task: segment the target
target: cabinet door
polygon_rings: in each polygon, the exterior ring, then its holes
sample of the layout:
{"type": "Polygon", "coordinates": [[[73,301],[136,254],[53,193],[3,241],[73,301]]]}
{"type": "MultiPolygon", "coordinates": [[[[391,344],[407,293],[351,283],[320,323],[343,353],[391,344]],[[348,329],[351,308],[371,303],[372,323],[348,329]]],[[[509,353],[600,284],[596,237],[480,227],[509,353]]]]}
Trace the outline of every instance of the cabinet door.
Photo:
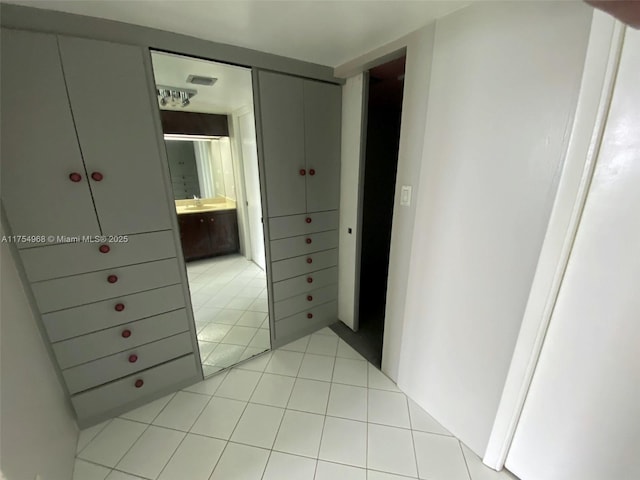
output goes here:
{"type": "MultiPolygon", "coordinates": [[[[2,200],[14,235],[99,235],[100,232],[79,148],[66,92],[63,74],[60,63],[56,36],[3,29],[1,40],[1,116],[2,200]],[[72,182],[69,175],[75,172],[82,177],[78,182],[72,182]]],[[[18,247],[31,246],[24,243],[18,247]]]]}
{"type": "Polygon", "coordinates": [[[206,214],[184,214],[178,216],[181,241],[184,257],[186,261],[211,255],[211,243],[209,233],[209,226],[207,221],[206,214]]]}
{"type": "Polygon", "coordinates": [[[305,212],[305,176],[301,175],[301,170],[305,169],[304,142],[303,80],[295,77],[259,71],[259,104],[262,134],[263,153],[265,169],[268,216],[273,217],[303,213],[305,212]]]}
{"type": "Polygon", "coordinates": [[[132,234],[171,228],[169,204],[167,200],[156,128],[153,119],[155,105],[150,97],[143,57],[143,48],[71,37],[59,37],[60,51],[72,110],[88,175],[97,172],[103,175],[102,181],[90,180],[99,221],[104,234],[132,234]]]}
{"type": "Polygon", "coordinates": [[[239,239],[237,219],[237,214],[235,210],[231,212],[222,212],[206,214],[208,217],[212,250],[214,255],[234,253],[239,251],[239,239]]]}
{"type": "Polygon", "coordinates": [[[304,123],[306,163],[307,174],[306,179],[306,204],[307,212],[314,212],[339,209],[340,175],[341,137],[341,86],[309,80],[304,80],[304,123]]]}

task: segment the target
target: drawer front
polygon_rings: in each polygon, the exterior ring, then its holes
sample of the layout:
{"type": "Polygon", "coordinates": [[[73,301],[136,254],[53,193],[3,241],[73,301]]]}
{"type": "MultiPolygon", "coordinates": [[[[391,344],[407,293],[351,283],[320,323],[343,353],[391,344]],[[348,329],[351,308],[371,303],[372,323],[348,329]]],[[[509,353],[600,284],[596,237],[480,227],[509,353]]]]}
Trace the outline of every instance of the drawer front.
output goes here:
{"type": "Polygon", "coordinates": [[[278,302],[274,303],[275,319],[277,321],[300,312],[306,312],[320,305],[337,299],[338,291],[338,287],[336,283],[322,288],[311,290],[303,294],[294,296],[278,302]]]}
{"type": "Polygon", "coordinates": [[[273,287],[273,292],[274,302],[278,302],[287,298],[307,292],[312,289],[318,288],[333,284],[338,282],[338,274],[336,266],[328,269],[313,272],[309,274],[292,278],[278,282],[274,282],[273,287]]]}
{"type": "Polygon", "coordinates": [[[155,392],[160,392],[178,383],[186,381],[191,378],[195,378],[199,375],[193,354],[180,358],[124,378],[94,389],[72,396],[71,401],[80,421],[109,411],[145,397],[151,397],[155,392]],[[137,389],[135,385],[136,380],[141,380],[145,383],[137,389]]]}
{"type": "Polygon", "coordinates": [[[70,393],[74,394],[154,366],[193,352],[192,338],[189,332],[177,335],[154,342],[68,369],[62,372],[70,393]],[[138,357],[134,363],[130,361],[132,354],[138,357]]]}
{"type": "Polygon", "coordinates": [[[67,276],[128,265],[176,257],[177,254],[172,230],[163,231],[129,236],[127,243],[74,243],[55,245],[29,249],[20,253],[28,279],[32,282],[67,276]],[[110,250],[106,253],[102,253],[99,249],[106,246],[110,250]]]}
{"type": "Polygon", "coordinates": [[[339,219],[337,210],[332,211],[294,215],[272,218],[269,219],[269,231],[270,239],[274,240],[288,237],[338,229],[338,223],[339,219]],[[307,223],[307,218],[311,219],[311,223],[307,223]]]}
{"type": "Polygon", "coordinates": [[[115,268],[107,270],[40,282],[32,284],[33,293],[41,313],[45,313],[116,297],[178,283],[180,282],[180,277],[178,263],[176,258],[142,264],[115,268]],[[109,283],[107,278],[114,274],[117,278],[116,283],[109,283]]]}
{"type": "Polygon", "coordinates": [[[271,265],[271,273],[273,281],[275,282],[307,273],[337,265],[338,256],[337,249],[332,249],[307,255],[274,262],[271,265]]]}
{"type": "Polygon", "coordinates": [[[337,248],[338,244],[338,230],[317,233],[301,236],[297,236],[271,241],[270,247],[271,251],[271,261],[275,261],[325,250],[337,248]]]}
{"type": "Polygon", "coordinates": [[[185,298],[182,284],[170,286],[82,306],[50,313],[43,315],[43,322],[51,342],[56,342],[144,318],[183,308],[185,304],[185,298]],[[119,303],[125,308],[120,311],[115,309],[119,303]]]}
{"type": "Polygon", "coordinates": [[[60,367],[64,369],[103,357],[189,330],[187,315],[185,308],[108,329],[56,343],[52,346],[60,367]],[[125,331],[131,332],[128,337],[122,337],[125,331]]]}
{"type": "Polygon", "coordinates": [[[301,331],[308,331],[313,325],[321,326],[328,325],[337,321],[337,301],[333,301],[316,307],[307,312],[302,312],[275,322],[275,331],[277,338],[285,338],[290,337],[301,331]],[[312,318],[308,318],[308,313],[313,314],[312,318]]]}

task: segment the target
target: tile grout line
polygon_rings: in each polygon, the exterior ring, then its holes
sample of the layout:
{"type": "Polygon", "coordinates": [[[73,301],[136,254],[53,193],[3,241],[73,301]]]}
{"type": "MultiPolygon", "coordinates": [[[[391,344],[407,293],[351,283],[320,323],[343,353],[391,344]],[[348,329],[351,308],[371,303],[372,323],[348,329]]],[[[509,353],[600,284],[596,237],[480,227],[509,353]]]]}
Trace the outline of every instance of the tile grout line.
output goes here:
{"type": "MultiPolygon", "coordinates": [[[[331,397],[331,393],[333,384],[333,380],[329,383],[329,393],[327,398],[327,402],[325,408],[323,423],[320,439],[320,444],[318,448],[318,453],[316,461],[316,468],[314,474],[314,480],[316,479],[319,462],[321,461],[320,457],[320,453],[322,445],[322,442],[324,438],[324,433],[326,424],[328,409],[329,402],[331,397]]],[[[332,372],[331,379],[332,380],[335,372],[336,362],[336,356],[334,359],[332,372]]]]}
{"type": "MultiPolygon", "coordinates": [[[[229,438],[218,459],[210,476],[211,477],[214,473],[228,447],[229,443],[237,444],[236,442],[232,442],[232,437],[236,430],[249,404],[249,401],[258,385],[264,375],[264,370],[260,375],[260,376],[247,400],[242,412],[238,419],[238,420],[229,436],[229,438]]],[[[216,390],[217,391],[221,386],[224,381],[224,379],[216,390]]],[[[226,378],[225,376],[225,381],[228,377],[228,373],[226,378]]],[[[229,374],[231,371],[229,369],[229,374]]],[[[225,398],[224,396],[220,398],[225,398]]]]}
{"type": "MultiPolygon", "coordinates": [[[[93,441],[112,421],[114,419],[112,418],[104,422],[105,424],[87,443],[83,448],[78,451],[77,448],[77,443],[76,446],[76,453],[75,458],[78,458],[78,455],[84,451],[93,441]]],[[[79,430],[79,436],[82,431],[83,430],[79,430]]],[[[79,442],[79,438],[78,436],[78,440],[79,442]]]]}
{"type": "MultiPolygon", "coordinates": [[[[200,418],[207,407],[213,399],[215,393],[222,383],[223,379],[220,383],[216,388],[214,392],[206,403],[203,408],[189,428],[187,432],[182,433],[186,433],[180,442],[165,464],[156,478],[159,478],[166,469],[168,465],[171,461],[180,447],[184,442],[188,435],[191,434],[191,430],[200,418]]],[[[165,406],[156,416],[153,421],[157,418],[173,399],[173,397],[165,406]]],[[[195,394],[199,396],[199,392],[190,392],[182,390],[182,392],[195,394]]],[[[226,374],[225,377],[226,380],[226,374]]]]}
{"type": "Polygon", "coordinates": [[[409,423],[411,428],[410,433],[411,431],[411,437],[413,449],[415,466],[416,468],[416,474],[417,478],[420,478],[420,474],[418,462],[418,457],[415,443],[415,439],[413,426],[411,412],[409,404],[409,398],[405,395],[405,402],[407,406],[407,410],[409,415],[409,423]]]}
{"type": "MultiPolygon", "coordinates": [[[[284,408],[283,410],[283,414],[281,419],[272,444],[261,478],[264,479],[264,475],[266,474],[266,470],[268,466],[271,456],[274,450],[275,444],[287,411],[287,406],[290,401],[295,385],[295,379],[290,393],[284,408]]],[[[302,365],[302,361],[301,360],[298,370],[298,375],[302,365]]],[[[264,377],[265,372],[263,370],[263,374],[260,380],[264,377]]],[[[296,374],[296,380],[298,377],[296,374]]],[[[304,353],[303,356],[304,359],[304,353]]],[[[266,371],[266,365],[265,368],[266,371]]],[[[317,465],[317,459],[316,462],[317,465]]]]}
{"type": "Polygon", "coordinates": [[[459,446],[465,465],[469,479],[469,480],[473,480],[472,477],[470,470],[464,450],[462,447],[462,442],[458,439],[456,438],[458,441],[459,446]]]}

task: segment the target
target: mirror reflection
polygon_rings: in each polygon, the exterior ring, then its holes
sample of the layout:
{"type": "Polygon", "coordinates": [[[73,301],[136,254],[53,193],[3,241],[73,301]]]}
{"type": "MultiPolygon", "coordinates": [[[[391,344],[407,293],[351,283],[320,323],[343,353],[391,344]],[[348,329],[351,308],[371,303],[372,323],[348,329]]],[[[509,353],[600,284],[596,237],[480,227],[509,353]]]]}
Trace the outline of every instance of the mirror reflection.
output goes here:
{"type": "Polygon", "coordinates": [[[165,144],[184,256],[186,264],[204,375],[208,376],[270,349],[270,340],[263,232],[250,70],[169,54],[152,52],[155,79],[158,86],[158,100],[165,136],[165,144]],[[184,91],[189,91],[189,101],[176,101],[184,91]],[[195,78],[199,79],[197,84],[189,83],[195,78]]]}

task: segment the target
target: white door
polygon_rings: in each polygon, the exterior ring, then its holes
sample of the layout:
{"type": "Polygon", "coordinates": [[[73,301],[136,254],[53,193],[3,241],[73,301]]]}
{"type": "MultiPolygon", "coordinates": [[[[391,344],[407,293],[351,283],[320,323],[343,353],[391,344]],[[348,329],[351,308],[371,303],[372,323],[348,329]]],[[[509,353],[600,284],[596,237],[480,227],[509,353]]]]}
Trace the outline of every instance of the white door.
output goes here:
{"type": "Polygon", "coordinates": [[[640,478],[640,297],[638,290],[640,279],[640,135],[640,32],[628,28],[626,34],[615,87],[594,173],[572,250],[534,375],[506,462],[506,467],[523,480],[591,480],[640,478]]]}
{"type": "Polygon", "coordinates": [[[264,239],[262,219],[262,207],[261,202],[255,127],[254,117],[253,113],[246,113],[238,118],[242,158],[245,181],[245,191],[247,204],[247,210],[249,229],[251,258],[260,268],[265,269],[265,254],[264,239]]]}

